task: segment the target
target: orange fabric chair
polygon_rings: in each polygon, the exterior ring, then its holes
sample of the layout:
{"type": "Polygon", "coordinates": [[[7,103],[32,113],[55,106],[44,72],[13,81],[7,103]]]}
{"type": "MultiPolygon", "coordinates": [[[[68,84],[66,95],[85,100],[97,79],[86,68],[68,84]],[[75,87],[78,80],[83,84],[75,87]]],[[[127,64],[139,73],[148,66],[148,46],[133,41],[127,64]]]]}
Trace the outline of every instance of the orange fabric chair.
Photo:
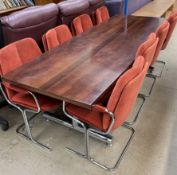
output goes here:
{"type": "MultiPolygon", "coordinates": [[[[5,98],[9,104],[17,108],[21,112],[24,119],[25,124],[28,135],[28,138],[32,140],[35,143],[37,143],[43,146],[44,146],[33,139],[29,125],[27,118],[26,111],[30,112],[37,113],[41,111],[47,111],[55,108],[59,105],[59,101],[37,94],[30,93],[26,90],[19,87],[6,82],[2,82],[1,86],[1,90],[5,98]]],[[[42,54],[39,48],[34,40],[29,38],[26,38],[13,43],[9,45],[8,45],[0,50],[0,72],[1,76],[16,69],[17,68],[35,59],[41,55],[42,54]]]]}
{"type": "Polygon", "coordinates": [[[108,10],[106,6],[103,6],[97,9],[95,14],[96,18],[96,24],[99,24],[103,22],[108,20],[110,18],[108,10]]]}
{"type": "Polygon", "coordinates": [[[151,74],[157,77],[161,77],[165,64],[165,62],[160,60],[157,60],[161,50],[162,50],[164,44],[167,37],[167,36],[169,29],[170,25],[168,21],[163,22],[159,27],[158,27],[156,31],[156,35],[159,39],[159,40],[156,51],[150,66],[149,70],[149,74],[151,74]],[[161,72],[158,74],[154,74],[153,72],[155,68],[153,65],[156,63],[159,63],[163,65],[161,72]]]}
{"type": "Polygon", "coordinates": [[[49,30],[45,35],[43,35],[42,39],[45,51],[49,50],[56,47],[65,42],[71,39],[72,37],[71,33],[68,27],[68,26],[64,24],[49,30]]]}
{"type": "MultiPolygon", "coordinates": [[[[65,110],[65,102],[64,105],[64,111],[66,111],[66,115],[70,116],[74,116],[80,121],[84,124],[90,125],[88,130],[86,127],[86,153],[85,157],[90,160],[94,163],[103,168],[109,170],[115,169],[119,163],[119,160],[113,168],[109,168],[97,162],[91,158],[89,154],[88,143],[89,132],[93,132],[103,134],[107,134],[116,129],[120,126],[124,124],[128,117],[136,100],[139,91],[141,87],[149,65],[144,58],[140,56],[135,61],[132,68],[127,71],[118,79],[110,97],[107,102],[107,104],[105,107],[101,102],[93,107],[92,111],[75,106],[76,105],[67,104],[65,110]]],[[[132,127],[128,127],[129,130],[132,127]]],[[[120,154],[122,155],[125,151],[120,154]]]]}
{"type": "Polygon", "coordinates": [[[160,52],[162,48],[168,33],[170,25],[169,22],[166,21],[164,22],[160,25],[156,31],[156,35],[159,39],[159,40],[155,54],[151,63],[151,66],[156,62],[160,52]]]}
{"type": "MultiPolygon", "coordinates": [[[[155,33],[151,33],[148,38],[145,42],[141,44],[137,51],[136,56],[136,57],[139,56],[143,56],[148,63],[150,68],[151,63],[152,65],[153,60],[157,47],[159,40],[159,38],[157,38],[155,33]]],[[[149,97],[151,95],[153,87],[154,87],[156,80],[157,77],[152,74],[147,74],[146,76],[153,79],[153,83],[148,94],[141,94],[145,97],[149,97]]]]}
{"type": "Polygon", "coordinates": [[[157,48],[157,46],[159,39],[157,38],[155,33],[151,33],[148,37],[148,38],[145,42],[141,44],[137,51],[136,56],[136,57],[141,56],[143,56],[149,64],[149,67],[153,61],[154,56],[157,48]]]}
{"type": "Polygon", "coordinates": [[[163,49],[165,49],[167,46],[171,38],[173,32],[177,23],[177,10],[175,11],[173,11],[169,17],[167,18],[169,19],[167,19],[170,24],[169,30],[165,41],[163,45],[163,49]]]}
{"type": "Polygon", "coordinates": [[[84,14],[82,15],[81,15],[75,18],[72,23],[72,26],[75,34],[78,35],[86,31],[87,31],[93,27],[93,24],[89,15],[88,14],[84,14]]]}

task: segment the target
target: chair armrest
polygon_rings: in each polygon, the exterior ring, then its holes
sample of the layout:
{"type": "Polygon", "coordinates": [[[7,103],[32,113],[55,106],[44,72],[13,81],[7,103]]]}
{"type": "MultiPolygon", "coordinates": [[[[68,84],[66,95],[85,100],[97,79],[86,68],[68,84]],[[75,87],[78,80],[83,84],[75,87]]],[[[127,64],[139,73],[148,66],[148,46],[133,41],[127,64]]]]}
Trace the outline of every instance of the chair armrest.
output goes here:
{"type": "Polygon", "coordinates": [[[106,113],[109,115],[104,115],[110,117],[111,119],[110,125],[109,126],[105,134],[107,134],[111,131],[113,126],[115,122],[115,118],[114,113],[110,111],[105,107],[102,106],[98,104],[93,106],[93,110],[97,110],[99,112],[106,113]]]}
{"type": "MultiPolygon", "coordinates": [[[[10,84],[8,83],[0,82],[0,89],[6,101],[11,105],[17,108],[19,108],[18,105],[12,103],[7,96],[6,91],[5,93],[4,86],[5,86],[10,89],[16,91],[20,93],[27,94],[31,95],[34,100],[35,104],[36,104],[37,110],[36,109],[35,113],[39,113],[41,110],[37,97],[31,92],[26,90],[10,84]]],[[[32,110],[28,109],[24,110],[26,111],[35,112],[32,110]]]]}
{"type": "Polygon", "coordinates": [[[99,112],[105,113],[108,112],[108,109],[105,107],[98,104],[97,104],[93,106],[93,110],[95,110],[99,112]]]}
{"type": "MultiPolygon", "coordinates": [[[[35,94],[29,91],[27,91],[28,95],[29,93],[33,98],[37,108],[38,109],[34,112],[38,113],[41,111],[40,105],[38,100],[35,94]]],[[[30,111],[32,110],[26,109],[26,111],[30,111]]],[[[35,111],[31,111],[33,112],[35,111]]]]}

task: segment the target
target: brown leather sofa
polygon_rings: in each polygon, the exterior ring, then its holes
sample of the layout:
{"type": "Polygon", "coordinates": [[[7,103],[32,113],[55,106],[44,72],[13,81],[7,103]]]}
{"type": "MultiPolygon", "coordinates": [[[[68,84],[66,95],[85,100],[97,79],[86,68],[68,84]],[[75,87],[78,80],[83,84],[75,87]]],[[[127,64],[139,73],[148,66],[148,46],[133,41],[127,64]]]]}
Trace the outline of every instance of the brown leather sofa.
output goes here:
{"type": "Polygon", "coordinates": [[[57,4],[60,12],[60,18],[62,23],[66,24],[70,27],[72,20],[76,17],[84,13],[89,13],[89,2],[86,0],[68,0],[57,4]]]}
{"type": "Polygon", "coordinates": [[[1,25],[2,29],[3,39],[1,38],[1,42],[3,40],[3,45],[6,45],[17,40],[27,37],[31,37],[35,39],[40,46],[42,46],[41,39],[42,35],[50,29],[58,25],[58,17],[59,11],[56,5],[56,4],[53,3],[42,6],[38,6],[30,7],[20,11],[11,14],[7,16],[1,18],[1,25]]]}

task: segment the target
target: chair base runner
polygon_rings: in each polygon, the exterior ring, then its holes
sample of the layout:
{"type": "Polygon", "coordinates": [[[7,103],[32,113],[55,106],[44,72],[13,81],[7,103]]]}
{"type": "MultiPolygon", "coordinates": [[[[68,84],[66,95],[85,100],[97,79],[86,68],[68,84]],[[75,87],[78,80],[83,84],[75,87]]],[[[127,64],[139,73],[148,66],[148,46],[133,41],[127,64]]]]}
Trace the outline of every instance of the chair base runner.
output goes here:
{"type": "Polygon", "coordinates": [[[105,165],[102,164],[94,159],[90,157],[89,152],[89,131],[90,133],[89,129],[85,132],[86,136],[86,140],[87,140],[85,144],[86,144],[85,147],[86,145],[86,150],[85,154],[79,152],[67,147],[68,150],[72,152],[81,157],[86,159],[92,163],[108,171],[114,171],[117,167],[118,169],[118,167],[120,163],[123,158],[123,157],[127,150],[133,138],[135,131],[133,128],[125,124],[123,125],[121,125],[125,128],[131,131],[131,134],[126,144],[116,162],[113,167],[109,167],[105,165]]]}
{"type": "Polygon", "coordinates": [[[139,108],[136,115],[135,116],[132,121],[126,121],[125,124],[127,125],[131,125],[135,124],[135,123],[137,120],[141,111],[146,99],[144,96],[145,95],[140,94],[139,93],[137,98],[141,98],[142,99],[142,103],[139,108]]]}

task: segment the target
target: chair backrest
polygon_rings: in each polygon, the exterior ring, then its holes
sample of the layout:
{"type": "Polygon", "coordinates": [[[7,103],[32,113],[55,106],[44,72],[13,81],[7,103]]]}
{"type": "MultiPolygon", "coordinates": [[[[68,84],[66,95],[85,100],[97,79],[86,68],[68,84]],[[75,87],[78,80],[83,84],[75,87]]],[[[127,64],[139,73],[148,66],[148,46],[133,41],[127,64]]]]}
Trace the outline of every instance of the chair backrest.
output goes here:
{"type": "Polygon", "coordinates": [[[59,12],[56,4],[52,3],[50,4],[46,4],[48,5],[30,7],[23,10],[18,11],[7,16],[2,17],[1,19],[3,35],[4,45],[6,45],[18,40],[29,37],[35,39],[37,43],[41,46],[42,46],[42,41],[41,39],[44,33],[45,33],[50,29],[57,26],[58,20],[59,15],[58,14],[59,12]]]}
{"type": "Polygon", "coordinates": [[[167,46],[171,38],[173,32],[177,23],[177,11],[173,11],[169,17],[167,18],[169,19],[167,19],[170,24],[169,30],[165,41],[162,49],[165,49],[167,46]]]}
{"type": "Polygon", "coordinates": [[[110,18],[108,10],[106,6],[103,6],[97,9],[95,14],[96,20],[96,24],[99,24],[103,22],[108,20],[110,18]]]}
{"type": "Polygon", "coordinates": [[[166,21],[164,22],[158,27],[156,31],[156,35],[159,39],[159,40],[155,54],[151,63],[152,66],[156,61],[162,48],[168,33],[170,24],[168,23],[170,22],[166,21]]]}
{"type": "MultiPolygon", "coordinates": [[[[31,38],[26,38],[21,40],[20,40],[10,44],[0,50],[0,74],[1,76],[7,73],[12,71],[26,63],[31,61],[35,59],[41,55],[42,54],[36,42],[31,38]]],[[[11,93],[9,89],[5,87],[7,94],[9,97],[10,98],[11,93]]]]}
{"type": "Polygon", "coordinates": [[[136,56],[136,57],[141,56],[143,56],[145,58],[146,62],[147,62],[149,63],[149,67],[150,66],[153,60],[156,50],[159,39],[160,38],[157,38],[155,33],[151,33],[148,37],[148,38],[145,42],[140,45],[137,51],[136,56]]]}
{"type": "MultiPolygon", "coordinates": [[[[141,87],[148,68],[148,64],[142,56],[136,58],[134,63],[132,67],[127,71],[118,79],[114,88],[111,95],[107,105],[108,110],[112,111],[114,114],[115,118],[115,122],[113,128],[114,129],[115,129],[124,123],[127,119],[133,107],[137,97],[138,93],[139,92],[141,87]]],[[[110,121],[110,117],[105,114],[104,113],[103,120],[103,128],[106,130],[108,128],[110,121]]]]}
{"type": "Polygon", "coordinates": [[[78,35],[92,28],[93,26],[92,20],[91,19],[89,15],[88,14],[84,14],[82,15],[81,15],[75,18],[72,23],[73,29],[75,34],[78,35]]]}
{"type": "Polygon", "coordinates": [[[71,33],[67,25],[64,24],[49,30],[46,34],[44,34],[42,38],[45,51],[49,50],[56,47],[65,42],[71,39],[72,37],[71,33]]]}
{"type": "Polygon", "coordinates": [[[62,23],[68,25],[70,28],[71,26],[72,20],[76,17],[80,15],[85,13],[89,13],[89,2],[86,0],[66,0],[68,1],[64,1],[57,4],[60,12],[60,18],[62,23]]]}

